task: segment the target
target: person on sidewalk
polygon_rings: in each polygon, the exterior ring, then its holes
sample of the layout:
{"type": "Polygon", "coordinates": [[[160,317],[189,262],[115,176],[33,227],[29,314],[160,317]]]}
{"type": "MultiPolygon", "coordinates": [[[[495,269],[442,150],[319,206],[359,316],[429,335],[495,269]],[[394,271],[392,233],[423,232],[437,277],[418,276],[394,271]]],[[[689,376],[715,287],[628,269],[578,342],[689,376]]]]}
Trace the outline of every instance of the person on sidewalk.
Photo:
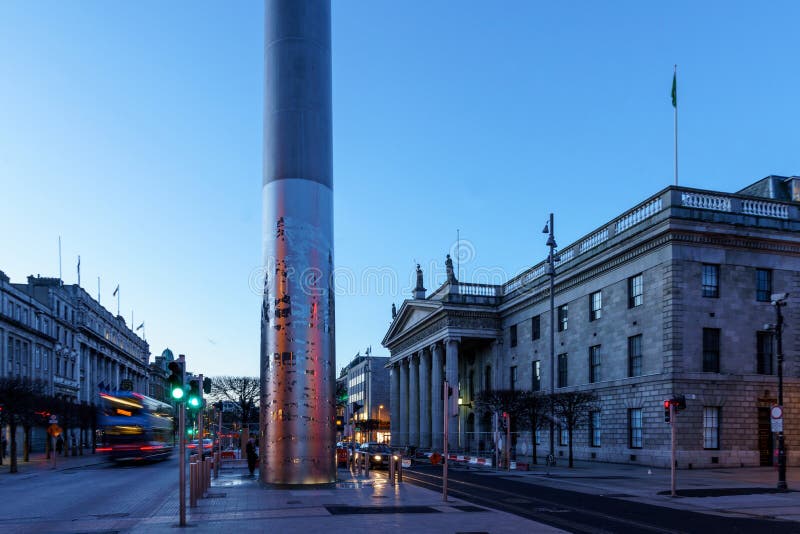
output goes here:
{"type": "Polygon", "coordinates": [[[64,445],[64,441],[61,435],[59,435],[56,442],[56,451],[58,455],[61,455],[63,451],[64,445]]]}
{"type": "Polygon", "coordinates": [[[257,459],[255,438],[253,434],[250,434],[250,437],[246,445],[246,453],[248,468],[251,476],[254,474],[256,461],[257,459]]]}

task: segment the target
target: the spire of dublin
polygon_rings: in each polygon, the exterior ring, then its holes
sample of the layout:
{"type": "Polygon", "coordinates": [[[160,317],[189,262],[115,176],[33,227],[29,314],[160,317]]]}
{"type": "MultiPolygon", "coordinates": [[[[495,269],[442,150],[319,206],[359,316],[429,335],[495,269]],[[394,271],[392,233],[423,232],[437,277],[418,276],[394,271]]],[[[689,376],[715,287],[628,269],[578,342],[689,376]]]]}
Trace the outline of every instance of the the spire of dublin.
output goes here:
{"type": "Polygon", "coordinates": [[[331,0],[265,0],[265,79],[263,201],[263,246],[266,277],[263,296],[261,352],[261,431],[260,476],[265,483],[295,485],[327,484],[336,482],[334,404],[335,374],[333,271],[332,126],[331,121],[331,0]]]}

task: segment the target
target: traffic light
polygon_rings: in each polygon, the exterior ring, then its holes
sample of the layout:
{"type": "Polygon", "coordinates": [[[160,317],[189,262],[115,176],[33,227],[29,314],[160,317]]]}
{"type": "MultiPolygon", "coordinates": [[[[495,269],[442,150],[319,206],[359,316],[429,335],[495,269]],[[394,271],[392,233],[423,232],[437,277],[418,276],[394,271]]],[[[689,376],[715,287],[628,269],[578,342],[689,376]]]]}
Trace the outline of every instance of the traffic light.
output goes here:
{"type": "Polygon", "coordinates": [[[206,394],[210,394],[212,389],[212,383],[211,378],[207,377],[203,379],[203,392],[206,394]]]}
{"type": "Polygon", "coordinates": [[[168,378],[169,389],[171,398],[177,402],[184,402],[185,398],[184,381],[184,367],[182,362],[178,361],[172,361],[167,365],[172,374],[168,378]]]}
{"type": "Polygon", "coordinates": [[[675,397],[671,400],[671,401],[675,406],[676,411],[684,410],[686,407],[686,400],[684,395],[680,395],[675,397]]]}
{"type": "Polygon", "coordinates": [[[669,423],[671,422],[670,413],[670,407],[671,401],[669,400],[664,400],[664,404],[665,422],[669,423]]]}
{"type": "Polygon", "coordinates": [[[344,429],[343,418],[338,416],[335,418],[336,428],[337,432],[343,432],[344,429]]]}
{"type": "Polygon", "coordinates": [[[189,391],[187,399],[188,406],[192,409],[196,409],[201,406],[202,400],[200,389],[200,384],[198,379],[192,379],[189,383],[189,391]]]}

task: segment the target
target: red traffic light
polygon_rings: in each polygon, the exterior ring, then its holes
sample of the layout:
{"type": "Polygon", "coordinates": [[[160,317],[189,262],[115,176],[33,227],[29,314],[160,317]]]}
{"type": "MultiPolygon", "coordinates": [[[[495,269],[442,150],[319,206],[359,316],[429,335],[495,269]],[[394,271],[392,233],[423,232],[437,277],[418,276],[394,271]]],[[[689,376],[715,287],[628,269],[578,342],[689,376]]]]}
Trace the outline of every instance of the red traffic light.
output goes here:
{"type": "Polygon", "coordinates": [[[664,408],[667,409],[670,407],[670,400],[664,400],[664,408]]]}

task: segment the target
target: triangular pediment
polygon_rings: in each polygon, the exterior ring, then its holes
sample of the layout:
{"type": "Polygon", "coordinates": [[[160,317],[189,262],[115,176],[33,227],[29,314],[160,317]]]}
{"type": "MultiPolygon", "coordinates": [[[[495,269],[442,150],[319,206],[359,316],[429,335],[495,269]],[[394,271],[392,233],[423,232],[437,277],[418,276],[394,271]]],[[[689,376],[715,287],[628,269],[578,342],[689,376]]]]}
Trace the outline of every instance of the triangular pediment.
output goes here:
{"type": "Polygon", "coordinates": [[[439,301],[417,300],[406,300],[402,305],[396,317],[392,323],[382,343],[385,347],[393,339],[403,335],[406,332],[413,329],[415,325],[423,322],[432,315],[442,310],[443,304],[439,301]]]}

